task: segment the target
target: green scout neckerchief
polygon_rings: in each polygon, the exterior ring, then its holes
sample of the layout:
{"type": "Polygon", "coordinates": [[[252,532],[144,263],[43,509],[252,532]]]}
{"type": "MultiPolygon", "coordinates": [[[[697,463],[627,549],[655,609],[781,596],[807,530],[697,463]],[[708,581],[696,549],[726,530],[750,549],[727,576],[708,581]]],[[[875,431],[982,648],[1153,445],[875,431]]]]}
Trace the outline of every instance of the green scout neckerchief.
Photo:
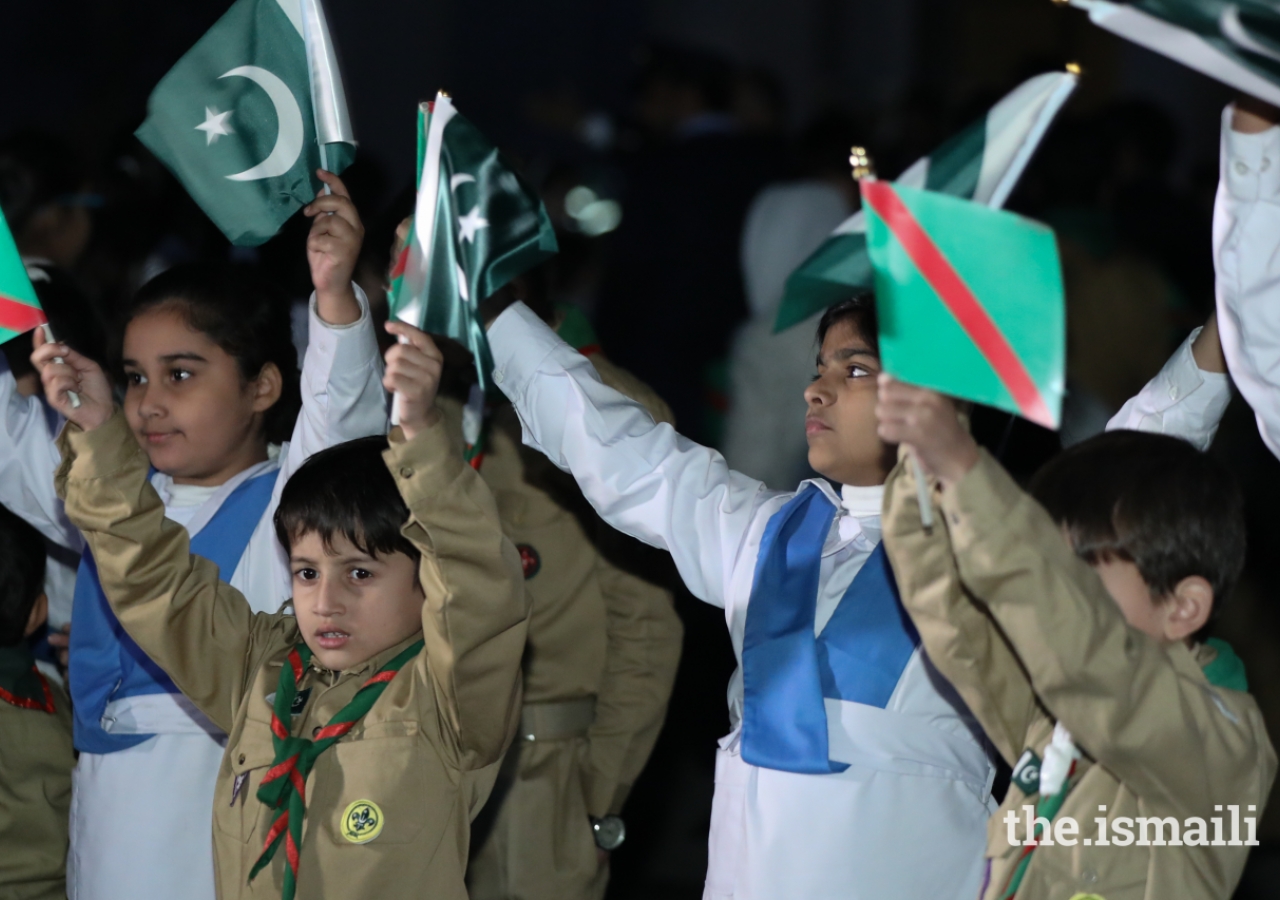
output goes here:
{"type": "Polygon", "coordinates": [[[42,711],[51,714],[55,712],[53,694],[45,677],[39,672],[29,649],[24,643],[14,646],[0,648],[0,701],[19,708],[42,711]]]}
{"type": "Polygon", "coordinates": [[[392,659],[362,685],[350,702],[316,733],[314,740],[291,736],[288,725],[299,682],[312,657],[311,650],[302,642],[291,650],[282,669],[274,703],[271,724],[275,754],[273,765],[264,776],[257,793],[258,799],[272,808],[280,810],[265,840],[263,849],[249,876],[249,882],[269,863],[283,842],[287,863],[284,872],[282,900],[294,900],[302,837],[302,827],[306,810],[305,781],[317,758],[349,731],[366,714],[401,668],[422,650],[425,641],[419,640],[392,659]]]}
{"type": "MultiPolygon", "coordinates": [[[[1215,659],[1203,667],[1203,671],[1210,684],[1216,687],[1245,692],[1248,688],[1243,662],[1226,642],[1216,638],[1210,638],[1204,642],[1218,651],[1215,659]]],[[[1035,816],[1044,818],[1051,824],[1064,802],[1072,786],[1070,779],[1076,767],[1073,761],[1068,777],[1057,792],[1048,796],[1041,796],[1036,804],[1035,816]]],[[[1044,832],[1037,823],[1034,842],[1025,848],[1004,892],[1000,896],[1000,900],[1013,900],[1031,860],[1032,854],[1044,832]]]]}

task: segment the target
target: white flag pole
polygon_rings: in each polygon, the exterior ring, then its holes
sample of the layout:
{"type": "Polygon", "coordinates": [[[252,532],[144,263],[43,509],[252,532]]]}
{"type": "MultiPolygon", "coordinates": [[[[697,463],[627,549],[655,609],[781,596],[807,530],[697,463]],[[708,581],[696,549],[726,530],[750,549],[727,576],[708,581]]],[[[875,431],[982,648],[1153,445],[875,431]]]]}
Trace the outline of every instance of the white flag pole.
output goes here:
{"type": "MultiPolygon", "coordinates": [[[[49,343],[54,343],[56,342],[49,323],[45,322],[41,326],[45,340],[49,343]]],[[[81,401],[79,395],[73,391],[67,391],[69,401],[73,409],[78,409],[81,405],[81,401]]],[[[62,357],[55,357],[53,362],[60,365],[66,363],[62,357]]]]}

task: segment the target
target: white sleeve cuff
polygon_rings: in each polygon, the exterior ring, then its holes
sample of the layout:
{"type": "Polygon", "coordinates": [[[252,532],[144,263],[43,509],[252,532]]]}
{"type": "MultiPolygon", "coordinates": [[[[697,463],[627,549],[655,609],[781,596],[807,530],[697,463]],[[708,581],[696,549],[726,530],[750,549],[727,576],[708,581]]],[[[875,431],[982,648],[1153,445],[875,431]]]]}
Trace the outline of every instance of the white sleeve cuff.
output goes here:
{"type": "MultiPolygon", "coordinates": [[[[359,317],[355,322],[339,325],[326,322],[319,316],[317,298],[315,292],[311,294],[308,304],[309,308],[308,357],[332,360],[328,369],[337,373],[367,366],[371,359],[376,360],[380,355],[367,297],[359,285],[353,282],[352,287],[361,312],[359,317]]],[[[326,371],[325,380],[329,377],[326,371]]]]}
{"type": "Polygon", "coordinates": [[[1222,140],[1220,163],[1222,180],[1233,199],[1245,201],[1280,196],[1280,127],[1272,127],[1262,132],[1250,134],[1234,131],[1231,126],[1234,107],[1230,105],[1224,109],[1221,128],[1222,140]]]}

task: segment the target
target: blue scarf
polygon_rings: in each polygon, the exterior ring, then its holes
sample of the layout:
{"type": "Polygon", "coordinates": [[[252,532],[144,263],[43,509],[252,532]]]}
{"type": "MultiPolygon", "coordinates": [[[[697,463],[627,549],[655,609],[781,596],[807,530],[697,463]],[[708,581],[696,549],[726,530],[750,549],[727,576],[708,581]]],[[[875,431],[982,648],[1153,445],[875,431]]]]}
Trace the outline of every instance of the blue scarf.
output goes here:
{"type": "Polygon", "coordinates": [[[815,637],[815,618],[822,550],[837,509],[820,489],[810,484],[770,518],[762,538],[746,617],[742,659],[744,694],[741,751],[743,759],[756,766],[806,774],[826,774],[845,770],[848,765],[830,761],[824,697],[885,708],[920,638],[901,602],[882,543],[877,546],[854,579],[822,633],[815,637]]]}
{"type": "MultiPolygon", "coordinates": [[[[77,751],[104,754],[133,747],[153,736],[148,734],[112,734],[102,728],[101,719],[110,701],[126,697],[162,693],[181,693],[171,680],[126,633],[113,612],[101,586],[94,558],[86,545],[78,572],[73,601],[69,678],[74,714],[73,741],[77,751]]],[[[230,493],[210,520],[190,542],[191,552],[209,559],[230,579],[270,501],[279,471],[274,470],[245,481],[230,493]]]]}

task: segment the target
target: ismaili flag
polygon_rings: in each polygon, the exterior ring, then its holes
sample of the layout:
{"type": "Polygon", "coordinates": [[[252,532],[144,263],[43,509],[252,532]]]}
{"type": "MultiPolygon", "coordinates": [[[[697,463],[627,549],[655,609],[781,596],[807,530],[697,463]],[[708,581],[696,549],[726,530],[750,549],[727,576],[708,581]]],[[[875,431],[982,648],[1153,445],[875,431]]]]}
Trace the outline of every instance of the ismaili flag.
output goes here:
{"type": "Polygon", "coordinates": [[[505,163],[500,152],[454,107],[450,98],[442,93],[432,102],[419,107],[418,191],[411,234],[392,271],[391,315],[428,332],[453,338],[471,351],[482,390],[490,391],[493,363],[485,333],[476,305],[522,273],[555,254],[558,248],[552,224],[537,193],[505,163]]]}
{"type": "MultiPolygon", "coordinates": [[[[1029,79],[999,101],[979,120],[950,138],[928,156],[920,159],[898,177],[898,184],[941,192],[997,208],[1002,207],[1057,114],[1076,87],[1078,76],[1072,72],[1048,73],[1029,79]]],[[[778,332],[797,324],[833,304],[872,287],[873,274],[866,247],[866,218],[861,210],[842,223],[822,245],[789,277],[774,327],[778,332]]]]}
{"type": "Polygon", "coordinates": [[[1129,2],[1104,2],[1100,0],[1069,0],[1071,5],[1087,11],[1093,23],[1117,35],[1170,58],[1239,90],[1280,106],[1280,8],[1275,3],[1250,0],[1133,0],[1129,2]]]}
{"type": "Polygon", "coordinates": [[[340,173],[354,158],[355,144],[336,56],[320,0],[238,0],[159,82],[148,102],[148,116],[135,134],[175,175],[198,204],[234,245],[254,246],[267,241],[303,205],[311,201],[322,185],[314,174],[317,167],[340,173]]]}
{"type": "Polygon", "coordinates": [[[47,322],[12,235],[4,218],[0,214],[0,343],[6,342],[47,322]]]}
{"type": "Polygon", "coordinates": [[[867,218],[868,251],[874,270],[883,369],[899,379],[965,399],[1014,412],[1045,427],[1058,428],[1064,385],[1065,347],[1065,308],[1060,263],[1054,234],[1048,226],[969,201],[882,181],[864,180],[861,187],[867,218]]]}

